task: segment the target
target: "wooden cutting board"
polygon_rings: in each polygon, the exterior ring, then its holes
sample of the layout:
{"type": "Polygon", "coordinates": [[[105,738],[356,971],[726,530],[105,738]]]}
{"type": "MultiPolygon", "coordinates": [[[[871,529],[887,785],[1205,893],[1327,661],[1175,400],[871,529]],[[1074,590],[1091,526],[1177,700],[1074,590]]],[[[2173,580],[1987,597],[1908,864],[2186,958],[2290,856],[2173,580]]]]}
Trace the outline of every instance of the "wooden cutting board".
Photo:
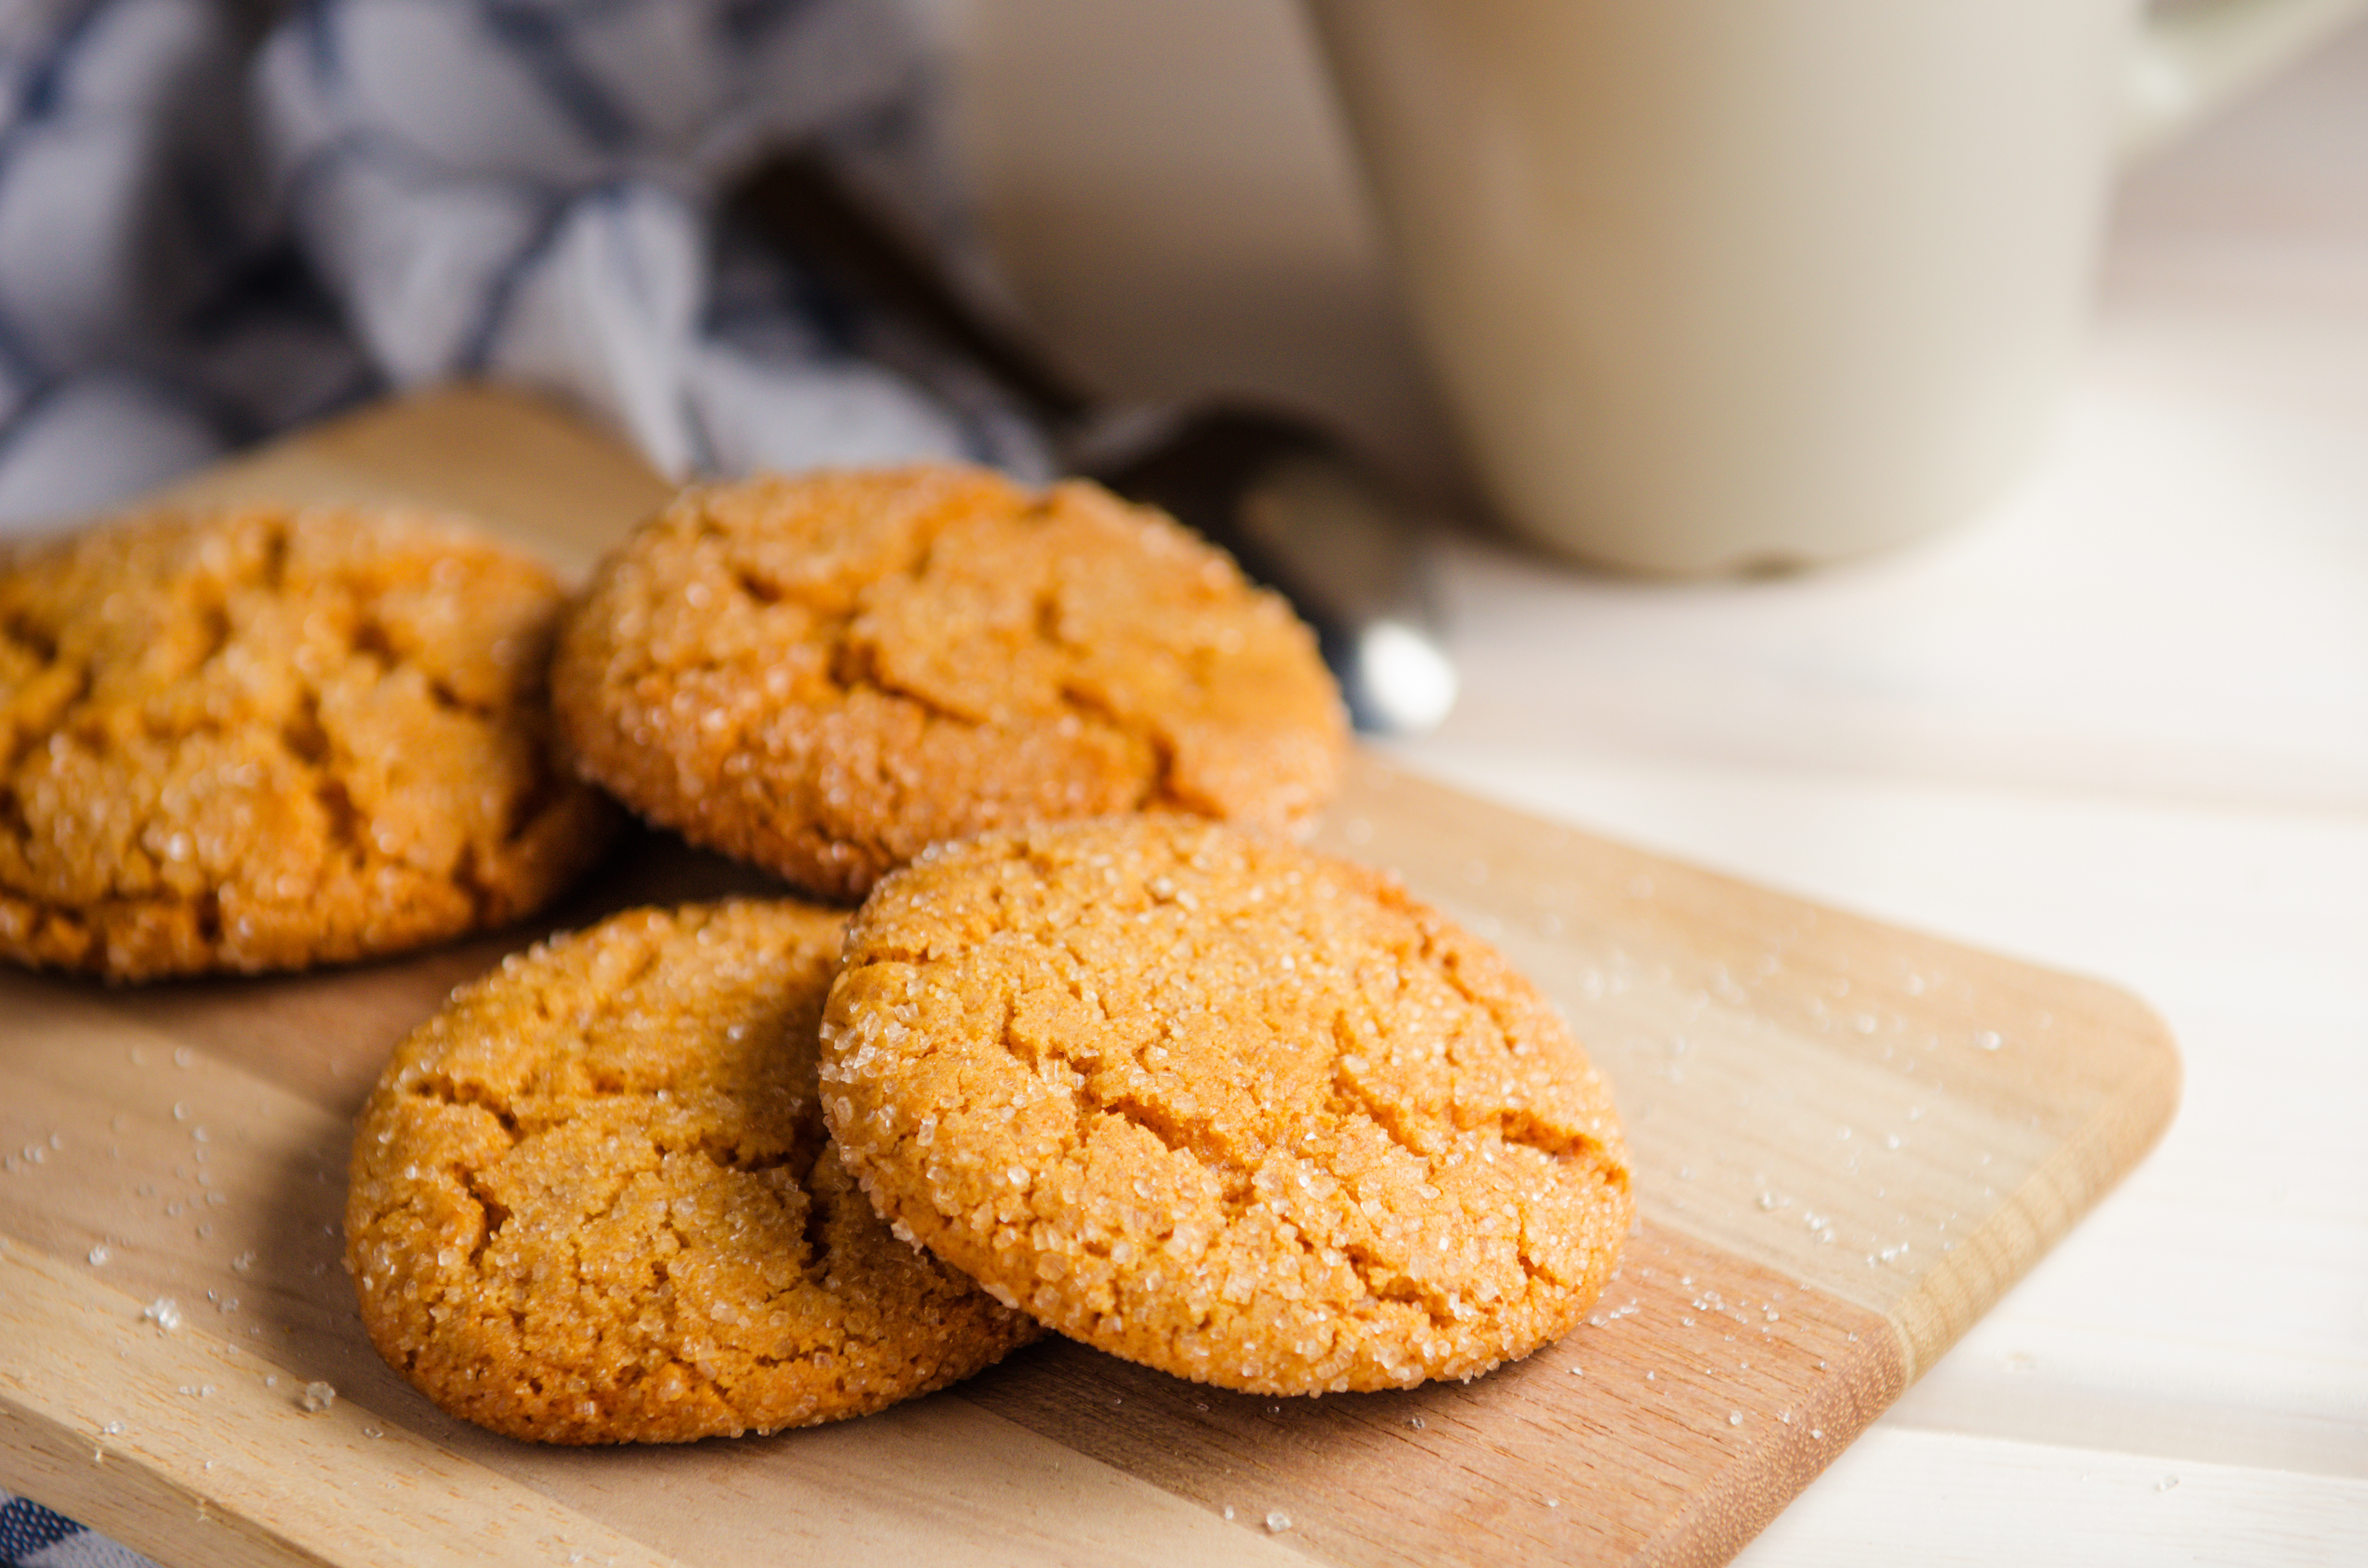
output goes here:
{"type": "MultiPolygon", "coordinates": [[[[533,926],[404,960],[315,975],[116,990],[0,971],[0,1481],[172,1563],[779,1563],[789,1560],[1110,1562],[1714,1562],[1727,1558],[1971,1324],[2159,1136],[2177,1101],[2178,1057],[2159,1019],[2124,993],[1833,912],[1525,817],[1402,774],[1365,756],[1320,835],[1325,848],[1389,866],[1497,943],[1560,1001],[1618,1089],[1637,1162],[1642,1220],[1595,1319],[1564,1342],[1473,1383],[1279,1403],[1189,1384],[1062,1342],[1037,1346],[958,1389],[834,1427],[672,1449],[543,1450],[445,1418],[379,1362],[365,1342],[338,1256],[349,1122],[391,1046],[458,983],[537,935],[629,903],[761,884],[655,834],[630,841],[585,893],[533,926]],[[334,1387],[335,1403],[308,1411],[307,1385],[334,1387]]],[[[661,498],[662,485],[604,437],[517,395],[461,388],[365,413],[181,486],[183,498],[394,499],[465,508],[578,572],[661,498]]]]}

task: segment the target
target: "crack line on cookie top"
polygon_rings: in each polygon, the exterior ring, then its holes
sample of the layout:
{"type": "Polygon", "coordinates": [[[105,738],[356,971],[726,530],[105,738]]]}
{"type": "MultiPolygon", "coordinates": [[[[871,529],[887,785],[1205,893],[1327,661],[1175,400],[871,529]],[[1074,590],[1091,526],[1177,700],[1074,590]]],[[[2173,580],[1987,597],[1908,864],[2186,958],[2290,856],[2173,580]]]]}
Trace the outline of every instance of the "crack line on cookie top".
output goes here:
{"type": "Polygon", "coordinates": [[[1443,1293],[1425,1287],[1398,1266],[1385,1258],[1366,1243],[1344,1242],[1337,1246],[1369,1297],[1378,1301],[1414,1306],[1422,1310],[1434,1328],[1452,1328],[1456,1321],[1443,1293]],[[1388,1278],[1376,1279],[1385,1270],[1388,1278]]]}
{"type": "Polygon", "coordinates": [[[800,1272],[810,1288],[821,1289],[835,1263],[835,1251],[829,1232],[834,1214],[815,1189],[813,1176],[822,1158],[819,1153],[798,1179],[797,1187],[805,1205],[800,1232],[806,1250],[800,1272]]]}
{"type": "Polygon", "coordinates": [[[453,1178],[477,1202],[480,1211],[479,1234],[469,1254],[468,1267],[472,1273],[483,1274],[484,1255],[512,1216],[512,1211],[488,1190],[482,1172],[456,1162],[448,1166],[453,1178]]]}
{"type": "Polygon", "coordinates": [[[431,1070],[423,1073],[405,1086],[411,1097],[433,1100],[439,1104],[479,1109],[493,1117],[507,1135],[513,1148],[524,1141],[527,1134],[511,1103],[485,1084],[458,1079],[441,1072],[431,1070]]]}
{"type": "Polygon", "coordinates": [[[1428,1171],[1433,1165],[1433,1156],[1419,1146],[1406,1124],[1406,1114],[1404,1108],[1375,1097],[1366,1086],[1353,1080],[1349,1062],[1358,1050],[1345,1009],[1334,1014],[1331,1035],[1335,1047],[1330,1083],[1341,1100],[1338,1114],[1359,1114],[1378,1129],[1391,1144],[1421,1163],[1428,1171]]]}
{"type": "Polygon", "coordinates": [[[0,639],[30,652],[35,664],[44,666],[54,665],[60,656],[62,633],[60,630],[45,625],[27,608],[13,607],[0,615],[0,639]]]}

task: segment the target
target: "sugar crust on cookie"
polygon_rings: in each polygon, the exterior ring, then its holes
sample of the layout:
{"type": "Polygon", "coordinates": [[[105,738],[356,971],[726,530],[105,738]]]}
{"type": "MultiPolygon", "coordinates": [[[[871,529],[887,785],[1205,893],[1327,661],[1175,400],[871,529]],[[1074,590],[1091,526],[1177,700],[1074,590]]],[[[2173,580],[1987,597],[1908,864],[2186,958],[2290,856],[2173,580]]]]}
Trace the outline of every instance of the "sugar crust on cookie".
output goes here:
{"type": "Polygon", "coordinates": [[[930,843],[987,828],[1157,807],[1289,830],[1308,822],[1334,790],[1347,739],[1340,701],[1309,632],[1281,598],[1247,585],[1230,560],[1165,517],[1079,482],[1031,493],[985,469],[929,465],[759,479],[689,490],[606,562],[565,625],[552,681],[563,730],[584,771],[646,816],[702,844],[771,869],[819,895],[851,899],[930,843]]]}
{"type": "Polygon", "coordinates": [[[1474,1376],[1577,1324],[1614,1267],[1633,1211],[1624,1149],[1607,1090],[1547,1002],[1496,953],[1376,872],[1213,824],[1151,816],[992,835],[939,850],[883,881],[855,920],[825,1019],[821,1087],[833,1136],[882,1210],[983,1285],[1073,1338],[1185,1377],[1260,1393],[1312,1393],[1474,1376]]]}
{"type": "Polygon", "coordinates": [[[815,1035],[845,915],[782,899],[632,911],[507,960],[400,1045],[361,1117],[351,1163],[347,1255],[370,1338],[390,1363],[448,1411],[509,1436],[569,1444],[684,1440],[803,1426],[866,1413],[970,1375],[1040,1331],[889,1233],[829,1148],[814,1097],[815,1035]]]}
{"type": "Polygon", "coordinates": [[[207,971],[281,970],[396,951],[514,919],[547,901],[595,858],[613,830],[615,810],[553,761],[544,673],[562,590],[548,570],[458,521],[418,514],[257,506],[134,519],[0,554],[0,954],[19,962],[130,980],[207,971]]]}

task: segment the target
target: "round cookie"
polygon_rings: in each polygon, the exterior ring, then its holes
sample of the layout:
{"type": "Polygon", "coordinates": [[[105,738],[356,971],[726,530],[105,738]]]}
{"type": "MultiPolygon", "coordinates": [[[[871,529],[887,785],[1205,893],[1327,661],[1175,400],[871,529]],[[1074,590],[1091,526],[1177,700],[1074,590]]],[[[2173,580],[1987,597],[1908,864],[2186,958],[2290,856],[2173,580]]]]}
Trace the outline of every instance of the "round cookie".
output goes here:
{"type": "Polygon", "coordinates": [[[789,900],[629,911],[575,936],[554,937],[465,988],[398,1047],[360,1119],[352,1159],[346,1248],[369,1335],[386,1360],[447,1411],[511,1437],[569,1444],[673,1441],[809,1425],[869,1412],[969,1375],[1037,1335],[1037,1327],[888,1232],[830,1148],[814,1096],[816,1033],[845,916],[789,900]]]}
{"type": "Polygon", "coordinates": [[[1339,696],[1307,630],[1279,597],[1248,585],[1228,559],[1167,518],[1079,482],[1032,494],[985,470],[941,465],[765,478],[688,491],[609,559],[566,619],[553,672],[554,706],[582,770],[641,812],[701,844],[766,867],[821,895],[851,899],[930,843],[988,828],[1144,809],[1169,809],[1287,830],[1309,820],[1333,790],[1347,739],[1339,696]]]}
{"type": "Polygon", "coordinates": [[[1572,1329],[1607,1282],[1633,1210],[1623,1144],[1605,1086],[1547,1002],[1493,951],[1375,872],[1209,823],[1155,816],[996,834],[935,850],[883,881],[856,917],[825,1020],[821,1087],[832,1135],[882,1213],[986,1288],[1075,1339],[1195,1381],[1272,1394],[1364,1390],[1478,1374],[1572,1329]]]}
{"type": "Polygon", "coordinates": [[[204,971],[281,970],[401,950],[517,918],[550,899],[596,857],[613,831],[615,809],[553,762],[544,673],[563,593],[542,566],[450,519],[326,508],[254,507],[223,513],[156,516],[17,549],[0,559],[0,956],[126,981],[204,971]]]}

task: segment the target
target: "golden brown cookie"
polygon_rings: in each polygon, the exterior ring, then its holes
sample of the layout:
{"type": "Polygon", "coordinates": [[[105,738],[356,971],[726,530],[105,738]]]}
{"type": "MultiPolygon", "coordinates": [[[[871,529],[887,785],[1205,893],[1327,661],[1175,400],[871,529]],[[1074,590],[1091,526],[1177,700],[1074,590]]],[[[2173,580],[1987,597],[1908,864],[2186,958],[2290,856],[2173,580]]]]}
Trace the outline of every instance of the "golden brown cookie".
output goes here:
{"type": "Polygon", "coordinates": [[[1376,872],[1216,824],[1156,815],[993,835],[937,849],[882,881],[855,918],[824,1027],[822,1092],[832,1134],[881,1210],[941,1256],[1053,1328],[1105,1350],[1198,1381],[1265,1394],[1365,1390],[1479,1373],[1573,1328],[1606,1284],[1633,1208],[1623,1146],[1605,1086],[1543,996],[1495,953],[1376,872]]]}
{"type": "Polygon", "coordinates": [[[1159,807],[1284,829],[1309,820],[1334,789],[1347,735],[1338,694],[1307,631],[1281,599],[1247,585],[1229,560],[1163,516],[1076,482],[1033,494],[983,469],[931,466],[769,478],[688,491],[608,561],[565,623],[552,680],[563,732],[586,774],[651,819],[827,896],[852,898],[931,842],[997,826],[1159,807]]]}
{"type": "Polygon", "coordinates": [[[202,971],[286,969],[396,951],[514,919],[547,901],[596,857],[613,829],[615,810],[552,761],[544,673],[562,590],[544,568],[452,520],[346,510],[254,507],[221,514],[157,516],[18,549],[0,560],[0,954],[17,961],[131,980],[202,971]]]}
{"type": "Polygon", "coordinates": [[[347,1255],[370,1338],[390,1363],[446,1410],[507,1435],[563,1444],[681,1440],[803,1426],[863,1414],[965,1377],[1036,1335],[1036,1326],[889,1233],[830,1149],[815,1098],[816,1032],[845,915],[787,900],[631,911],[507,960],[400,1045],[361,1117],[351,1165],[347,1255]]]}

